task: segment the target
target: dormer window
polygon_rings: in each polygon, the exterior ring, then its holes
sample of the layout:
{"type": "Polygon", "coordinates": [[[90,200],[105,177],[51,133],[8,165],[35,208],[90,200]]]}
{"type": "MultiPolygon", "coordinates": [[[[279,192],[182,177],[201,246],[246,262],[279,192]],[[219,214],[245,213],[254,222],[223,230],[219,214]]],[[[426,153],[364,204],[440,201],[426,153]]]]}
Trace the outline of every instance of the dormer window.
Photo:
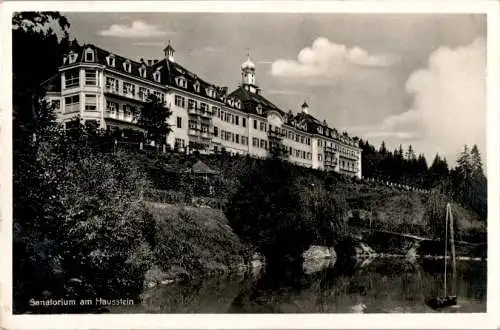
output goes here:
{"type": "Polygon", "coordinates": [[[110,55],[106,57],[107,64],[112,67],[115,67],[115,59],[114,55],[110,55]]]}
{"type": "Polygon", "coordinates": [[[123,67],[126,72],[131,73],[131,65],[130,61],[127,61],[123,63],[123,67]]]}
{"type": "Polygon", "coordinates": [[[240,100],[236,100],[235,103],[235,107],[239,109],[241,109],[241,101],[240,100]]]}
{"type": "Polygon", "coordinates": [[[208,87],[206,90],[206,94],[210,97],[215,98],[215,91],[212,87],[208,87]]]}
{"type": "Polygon", "coordinates": [[[142,65],[139,69],[139,73],[142,78],[146,78],[146,75],[147,73],[145,65],[142,65]]]}
{"type": "Polygon", "coordinates": [[[65,65],[68,61],[68,57],[66,56],[64,56],[63,59],[63,65],[65,65]]]}
{"type": "Polygon", "coordinates": [[[95,60],[94,55],[94,51],[90,48],[85,51],[85,61],[88,62],[94,62],[95,60]]]}
{"type": "Polygon", "coordinates": [[[187,86],[187,82],[185,78],[181,76],[180,76],[175,79],[177,86],[181,87],[182,88],[186,88],[187,86]]]}
{"type": "Polygon", "coordinates": [[[68,60],[69,64],[75,63],[77,59],[77,54],[72,51],[68,56],[68,60]]]}
{"type": "Polygon", "coordinates": [[[262,114],[262,107],[259,103],[256,108],[256,110],[259,115],[262,114]]]}
{"type": "Polygon", "coordinates": [[[153,74],[153,78],[155,82],[160,82],[161,78],[161,74],[159,70],[155,71],[153,74]]]}
{"type": "Polygon", "coordinates": [[[228,103],[230,106],[234,106],[234,101],[231,97],[229,100],[228,98],[228,103]]]}
{"type": "Polygon", "coordinates": [[[197,81],[196,81],[193,86],[195,91],[195,92],[199,93],[200,89],[200,83],[197,81]]]}

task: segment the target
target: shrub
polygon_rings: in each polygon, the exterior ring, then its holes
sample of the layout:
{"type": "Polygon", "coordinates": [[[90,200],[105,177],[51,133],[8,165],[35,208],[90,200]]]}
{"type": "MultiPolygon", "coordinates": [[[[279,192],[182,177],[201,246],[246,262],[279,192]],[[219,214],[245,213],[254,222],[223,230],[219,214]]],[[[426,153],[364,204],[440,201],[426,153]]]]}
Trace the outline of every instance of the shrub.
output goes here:
{"type": "Polygon", "coordinates": [[[338,234],[338,229],[343,227],[346,210],[346,204],[330,195],[324,187],[322,181],[311,176],[302,177],[296,173],[297,169],[288,163],[273,159],[264,161],[262,165],[253,169],[247,177],[243,178],[239,188],[230,200],[226,213],[230,225],[239,236],[255,245],[259,251],[265,255],[268,261],[284,259],[299,260],[303,252],[313,243],[321,243],[328,244],[333,243],[338,234]]]}

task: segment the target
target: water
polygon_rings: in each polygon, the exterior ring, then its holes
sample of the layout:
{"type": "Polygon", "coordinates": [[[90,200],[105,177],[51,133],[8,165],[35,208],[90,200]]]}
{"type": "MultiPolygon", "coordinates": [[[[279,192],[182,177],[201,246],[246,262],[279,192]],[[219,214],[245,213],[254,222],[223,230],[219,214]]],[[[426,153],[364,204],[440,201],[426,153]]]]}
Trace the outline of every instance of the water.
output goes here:
{"type": "MultiPolygon", "coordinates": [[[[468,313],[486,312],[486,262],[465,261],[457,262],[456,287],[459,307],[436,311],[425,305],[425,301],[429,298],[443,295],[443,261],[421,261],[415,264],[396,259],[367,261],[362,265],[335,265],[310,274],[287,276],[265,273],[258,276],[215,278],[183,284],[175,284],[156,287],[144,292],[141,302],[131,306],[115,309],[111,312],[132,313],[396,313],[455,312],[468,313]]],[[[449,294],[453,293],[453,281],[450,275],[448,282],[449,294]]]]}

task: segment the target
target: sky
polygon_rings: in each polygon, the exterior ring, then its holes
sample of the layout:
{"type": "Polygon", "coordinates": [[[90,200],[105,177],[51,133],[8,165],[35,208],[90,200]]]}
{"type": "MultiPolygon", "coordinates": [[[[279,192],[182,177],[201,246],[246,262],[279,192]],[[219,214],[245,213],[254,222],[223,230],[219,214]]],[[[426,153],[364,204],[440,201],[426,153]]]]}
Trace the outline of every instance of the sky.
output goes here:
{"type": "Polygon", "coordinates": [[[91,43],[132,59],[163,59],[163,49],[170,40],[176,51],[175,60],[207,81],[234,89],[241,82],[240,67],[249,52],[256,67],[256,78],[264,96],[285,111],[299,112],[301,103],[308,101],[310,113],[321,120],[326,119],[331,126],[369,141],[378,148],[383,140],[391,150],[402,144],[405,149],[411,144],[416,153],[424,153],[430,165],[436,153],[446,157],[452,165],[465,144],[477,144],[482,154],[486,154],[486,16],[469,14],[348,14],[210,13],[63,13],[71,22],[71,33],[81,43],[91,43]]]}

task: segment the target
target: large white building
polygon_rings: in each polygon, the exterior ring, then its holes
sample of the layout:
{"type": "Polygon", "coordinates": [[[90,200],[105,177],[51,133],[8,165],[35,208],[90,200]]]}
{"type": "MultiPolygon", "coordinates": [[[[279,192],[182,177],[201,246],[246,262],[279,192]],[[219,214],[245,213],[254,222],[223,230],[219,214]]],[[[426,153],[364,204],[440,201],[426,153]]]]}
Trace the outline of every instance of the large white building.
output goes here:
{"type": "Polygon", "coordinates": [[[173,112],[168,121],[173,130],[167,137],[167,144],[174,149],[189,150],[211,153],[224,150],[230,153],[247,154],[256,157],[267,157],[272,148],[280,148],[290,162],[317,169],[331,170],[353,176],[361,177],[361,150],[358,146],[358,141],[318,120],[308,113],[308,106],[305,101],[297,113],[283,111],[264,97],[256,82],[255,64],[248,58],[241,66],[241,83],[236,90],[229,92],[227,87],[219,87],[202,79],[176,62],[174,58],[174,49],[169,43],[164,50],[164,58],[160,60],[133,61],[90,44],[75,48],[66,55],[57,75],[45,83],[48,99],[54,104],[60,121],[66,124],[79,115],[82,120],[94,122],[104,129],[139,130],[133,115],[135,109],[147,102],[149,94],[154,94],[173,112]]]}

